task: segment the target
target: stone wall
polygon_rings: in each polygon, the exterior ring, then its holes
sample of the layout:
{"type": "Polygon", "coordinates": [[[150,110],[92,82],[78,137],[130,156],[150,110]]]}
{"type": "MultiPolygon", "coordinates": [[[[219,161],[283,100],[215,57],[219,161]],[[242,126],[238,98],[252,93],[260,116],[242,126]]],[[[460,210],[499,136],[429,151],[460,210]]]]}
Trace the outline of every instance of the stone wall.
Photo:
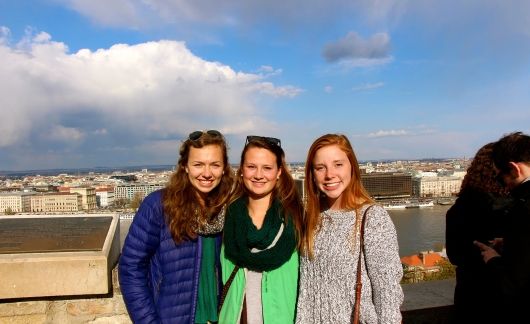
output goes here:
{"type": "Polygon", "coordinates": [[[117,267],[112,272],[113,286],[113,290],[112,294],[101,296],[91,296],[87,298],[80,297],[68,299],[66,298],[36,299],[18,300],[5,302],[0,299],[0,324],[12,324],[25,323],[40,324],[63,323],[76,323],[119,324],[132,323],[127,313],[119,287],[117,276],[117,267]]]}
{"type": "MultiPolygon", "coordinates": [[[[96,296],[72,298],[62,298],[7,301],[0,300],[0,324],[45,324],[66,323],[78,324],[85,323],[108,324],[128,324],[132,323],[127,313],[117,279],[117,267],[112,272],[113,292],[107,296],[96,296]]],[[[432,281],[420,283],[402,285],[405,297],[402,307],[403,324],[446,324],[453,323],[453,293],[455,285],[455,279],[432,281]]]]}

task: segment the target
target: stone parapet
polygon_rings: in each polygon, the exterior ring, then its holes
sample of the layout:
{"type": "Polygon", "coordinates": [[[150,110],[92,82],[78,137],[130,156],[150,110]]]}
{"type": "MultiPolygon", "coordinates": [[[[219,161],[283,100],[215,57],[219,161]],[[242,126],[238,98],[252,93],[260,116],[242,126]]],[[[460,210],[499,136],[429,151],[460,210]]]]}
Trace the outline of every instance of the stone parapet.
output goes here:
{"type": "Polygon", "coordinates": [[[5,299],[42,298],[57,296],[103,295],[109,293],[111,288],[110,272],[116,264],[120,254],[119,233],[119,218],[117,214],[107,215],[86,215],[77,215],[48,216],[44,215],[34,216],[0,216],[0,221],[4,227],[1,232],[0,259],[0,301],[5,299]],[[45,225],[53,222],[55,227],[44,230],[45,225]],[[71,224],[66,228],[60,228],[65,222],[71,224]]]}
{"type": "MultiPolygon", "coordinates": [[[[68,323],[128,324],[132,323],[128,315],[119,286],[117,275],[117,267],[112,272],[112,278],[113,288],[112,293],[104,296],[96,296],[73,299],[62,299],[58,297],[53,299],[31,300],[5,300],[0,303],[0,324],[30,323],[35,324],[68,323]]],[[[440,324],[453,323],[453,294],[455,283],[455,279],[451,279],[402,285],[405,296],[404,302],[402,306],[403,324],[417,324],[421,323],[440,324]]]]}
{"type": "Polygon", "coordinates": [[[0,324],[30,323],[35,324],[66,323],[79,324],[83,323],[118,324],[127,324],[132,323],[127,313],[120,290],[117,283],[117,269],[115,268],[112,275],[114,288],[111,294],[103,296],[95,296],[72,299],[64,299],[60,298],[32,300],[5,300],[0,303],[0,324]]]}

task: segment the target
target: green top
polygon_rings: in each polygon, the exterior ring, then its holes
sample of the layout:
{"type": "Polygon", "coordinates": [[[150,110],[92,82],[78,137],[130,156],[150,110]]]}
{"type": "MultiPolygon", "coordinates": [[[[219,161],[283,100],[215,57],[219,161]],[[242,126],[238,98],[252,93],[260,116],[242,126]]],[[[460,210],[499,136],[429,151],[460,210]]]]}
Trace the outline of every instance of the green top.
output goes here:
{"type": "Polygon", "coordinates": [[[202,239],[202,258],[200,268],[197,307],[195,317],[195,323],[205,324],[205,323],[218,321],[217,308],[218,307],[217,300],[217,289],[215,267],[215,238],[203,236],[202,239]]]}
{"type": "MultiPolygon", "coordinates": [[[[298,275],[299,261],[298,252],[294,251],[288,261],[278,268],[270,271],[264,271],[263,273],[261,288],[262,299],[263,319],[263,324],[285,324],[294,323],[295,318],[297,291],[298,293],[298,275]]],[[[246,269],[242,268],[237,272],[228,291],[222,308],[219,317],[219,323],[226,324],[238,324],[241,314],[246,283],[246,269]]],[[[225,248],[223,244],[221,251],[221,263],[223,283],[226,283],[235,266],[225,255],[225,248]]]]}

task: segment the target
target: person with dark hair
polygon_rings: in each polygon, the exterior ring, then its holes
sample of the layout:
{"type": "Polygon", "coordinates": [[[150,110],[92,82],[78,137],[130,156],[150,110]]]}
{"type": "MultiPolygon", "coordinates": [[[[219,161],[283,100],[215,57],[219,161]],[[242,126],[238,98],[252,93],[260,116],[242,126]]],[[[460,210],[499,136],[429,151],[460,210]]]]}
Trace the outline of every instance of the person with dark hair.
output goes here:
{"type": "Polygon", "coordinates": [[[120,286],[129,315],[134,323],[206,323],[217,322],[217,309],[220,292],[220,257],[221,233],[224,222],[224,208],[232,190],[233,174],[228,163],[227,146],[223,135],[215,130],[192,132],[180,147],[180,156],[175,170],[165,188],[149,194],[142,202],[134,218],[124,243],[119,263],[119,278],[120,286]]]}
{"type": "Polygon", "coordinates": [[[219,323],[227,324],[248,323],[252,324],[293,323],[295,314],[297,292],[299,259],[297,249],[299,245],[303,207],[297,192],[294,181],[288,170],[280,140],[272,137],[248,136],[241,157],[240,167],[237,171],[235,190],[232,201],[227,209],[221,256],[224,302],[220,310],[219,323]]]}
{"type": "Polygon", "coordinates": [[[399,252],[396,230],[392,221],[385,209],[375,203],[363,186],[358,163],[352,147],[346,136],[339,134],[328,134],[320,137],[314,141],[309,150],[305,168],[305,188],[307,195],[306,212],[302,234],[300,274],[296,322],[300,324],[319,323],[351,323],[353,310],[356,300],[356,280],[361,249],[363,251],[362,262],[360,269],[362,289],[360,289],[360,323],[401,323],[400,307],[403,300],[403,293],[400,283],[403,273],[399,252]],[[367,218],[364,222],[364,248],[360,243],[360,234],[363,218],[367,218]]]}
{"type": "Polygon", "coordinates": [[[502,224],[510,201],[507,190],[496,181],[496,174],[492,157],[494,143],[488,143],[479,149],[472,161],[463,180],[456,202],[446,213],[446,249],[448,257],[452,264],[456,266],[456,285],[454,294],[455,316],[455,322],[460,323],[498,323],[496,316],[492,316],[492,312],[483,312],[483,308],[495,310],[492,288],[484,284],[488,276],[487,270],[479,250],[473,243],[475,239],[486,244],[490,244],[502,236],[502,224]]]}
{"type": "Polygon", "coordinates": [[[480,248],[483,259],[491,275],[485,283],[491,285],[498,290],[497,295],[490,297],[496,299],[496,307],[500,310],[503,317],[502,322],[509,323],[526,322],[528,305],[530,305],[530,182],[530,136],[519,132],[506,135],[494,144],[492,156],[497,172],[497,178],[509,189],[514,201],[506,217],[505,228],[501,253],[484,243],[477,240],[475,244],[480,248]]]}

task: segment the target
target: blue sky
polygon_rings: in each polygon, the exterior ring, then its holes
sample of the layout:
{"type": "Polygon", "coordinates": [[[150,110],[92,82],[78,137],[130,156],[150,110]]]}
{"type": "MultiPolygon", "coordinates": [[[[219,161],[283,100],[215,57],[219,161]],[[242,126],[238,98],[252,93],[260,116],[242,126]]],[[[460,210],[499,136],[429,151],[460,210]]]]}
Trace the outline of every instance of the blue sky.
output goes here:
{"type": "Polygon", "coordinates": [[[313,140],[325,133],[343,133],[349,137],[360,160],[471,157],[480,146],[514,130],[530,133],[530,1],[470,0],[466,1],[342,0],[313,1],[139,0],[0,0],[0,170],[11,170],[164,164],[175,164],[179,144],[192,130],[217,129],[225,134],[230,146],[230,161],[237,164],[246,135],[261,135],[281,138],[289,162],[303,161],[313,140]]]}

